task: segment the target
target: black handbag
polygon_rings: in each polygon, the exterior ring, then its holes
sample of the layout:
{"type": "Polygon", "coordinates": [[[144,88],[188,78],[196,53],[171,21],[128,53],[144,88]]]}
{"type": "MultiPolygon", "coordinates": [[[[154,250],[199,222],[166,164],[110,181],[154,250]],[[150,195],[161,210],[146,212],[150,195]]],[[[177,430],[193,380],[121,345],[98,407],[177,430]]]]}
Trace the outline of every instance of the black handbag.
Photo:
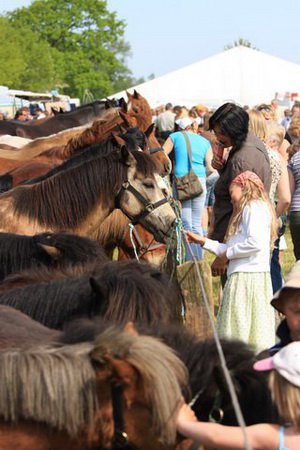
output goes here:
{"type": "Polygon", "coordinates": [[[184,132],[182,132],[186,142],[188,152],[188,156],[190,167],[189,172],[185,175],[181,177],[174,177],[178,200],[182,201],[194,198],[202,194],[203,188],[199,179],[192,168],[192,155],[190,141],[187,134],[184,132]]]}

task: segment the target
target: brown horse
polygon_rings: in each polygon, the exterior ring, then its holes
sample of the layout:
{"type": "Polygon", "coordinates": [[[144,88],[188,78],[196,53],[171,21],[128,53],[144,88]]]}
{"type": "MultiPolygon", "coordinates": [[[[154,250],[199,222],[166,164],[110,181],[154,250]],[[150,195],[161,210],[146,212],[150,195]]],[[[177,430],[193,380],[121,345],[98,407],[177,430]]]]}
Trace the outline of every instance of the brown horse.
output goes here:
{"type": "Polygon", "coordinates": [[[78,155],[81,164],[39,183],[29,186],[20,186],[0,197],[0,231],[6,231],[30,235],[45,231],[59,231],[64,230],[92,237],[96,233],[100,223],[115,209],[116,203],[125,214],[143,224],[160,239],[165,240],[169,234],[175,218],[174,212],[158,185],[159,176],[153,160],[142,152],[136,151],[129,152],[124,146],[120,152],[113,139],[97,146],[88,154],[78,155]]]}
{"type": "Polygon", "coordinates": [[[117,439],[123,437],[124,449],[127,441],[138,450],[169,450],[175,448],[176,434],[175,419],[181,396],[180,386],[186,384],[186,372],[183,365],[166,346],[154,338],[130,335],[110,328],[98,336],[94,343],[86,343],[54,347],[41,347],[18,350],[7,350],[0,353],[0,409],[1,423],[0,448],[8,450],[23,450],[34,449],[45,450],[115,448],[117,439]]]}
{"type": "Polygon", "coordinates": [[[97,238],[98,242],[102,245],[109,257],[112,258],[115,247],[119,247],[119,260],[130,259],[135,259],[137,256],[140,260],[145,261],[158,267],[161,267],[166,257],[166,245],[155,241],[154,236],[138,224],[131,228],[131,221],[118,209],[116,209],[103,221],[98,230],[97,238]]]}

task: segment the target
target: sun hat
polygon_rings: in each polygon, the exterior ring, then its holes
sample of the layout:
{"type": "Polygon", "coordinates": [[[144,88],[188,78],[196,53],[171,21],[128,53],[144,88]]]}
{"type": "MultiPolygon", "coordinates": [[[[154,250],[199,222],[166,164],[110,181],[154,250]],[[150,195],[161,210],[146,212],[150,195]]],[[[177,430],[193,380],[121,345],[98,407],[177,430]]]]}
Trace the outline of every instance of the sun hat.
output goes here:
{"type": "Polygon", "coordinates": [[[300,260],[295,264],[290,272],[287,277],[285,283],[282,288],[275,293],[271,301],[271,305],[280,312],[283,312],[281,306],[282,308],[282,306],[281,302],[282,298],[281,294],[288,289],[297,290],[299,290],[299,299],[300,297],[300,260]]]}
{"type": "Polygon", "coordinates": [[[186,129],[187,127],[192,125],[193,121],[192,119],[188,117],[186,117],[176,120],[176,124],[182,129],[186,129]]]}
{"type": "Polygon", "coordinates": [[[253,367],[257,371],[266,371],[275,370],[284,378],[292,384],[300,388],[300,341],[295,341],[284,347],[273,356],[256,362],[253,367]]]}

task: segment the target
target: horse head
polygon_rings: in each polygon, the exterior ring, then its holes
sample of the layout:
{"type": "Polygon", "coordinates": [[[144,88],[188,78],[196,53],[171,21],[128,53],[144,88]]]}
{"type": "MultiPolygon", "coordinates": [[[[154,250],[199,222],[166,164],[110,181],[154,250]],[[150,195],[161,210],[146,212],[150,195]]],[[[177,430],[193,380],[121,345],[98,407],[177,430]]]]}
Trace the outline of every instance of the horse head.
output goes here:
{"type": "Polygon", "coordinates": [[[146,155],[142,152],[128,152],[125,146],[121,150],[123,163],[128,166],[127,175],[127,179],[122,185],[117,197],[118,205],[125,215],[131,219],[133,223],[141,223],[146,229],[152,233],[157,241],[162,242],[166,242],[171,233],[176,217],[173,209],[161,187],[162,180],[153,161],[146,155]],[[139,170],[142,165],[145,170],[145,164],[148,165],[149,170],[143,171],[139,170]]]}

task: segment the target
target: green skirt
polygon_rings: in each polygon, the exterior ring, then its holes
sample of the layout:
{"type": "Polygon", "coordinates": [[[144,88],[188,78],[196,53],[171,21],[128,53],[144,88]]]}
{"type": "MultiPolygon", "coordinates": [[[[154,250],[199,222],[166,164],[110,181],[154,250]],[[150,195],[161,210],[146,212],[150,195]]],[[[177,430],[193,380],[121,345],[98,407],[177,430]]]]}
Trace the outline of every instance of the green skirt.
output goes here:
{"type": "Polygon", "coordinates": [[[247,272],[237,272],[230,275],[225,285],[222,299],[217,318],[216,326],[219,334],[222,337],[241,340],[253,346],[255,351],[259,352],[274,345],[276,337],[276,318],[275,309],[269,304],[273,296],[271,278],[269,272],[255,273],[247,272]]]}

